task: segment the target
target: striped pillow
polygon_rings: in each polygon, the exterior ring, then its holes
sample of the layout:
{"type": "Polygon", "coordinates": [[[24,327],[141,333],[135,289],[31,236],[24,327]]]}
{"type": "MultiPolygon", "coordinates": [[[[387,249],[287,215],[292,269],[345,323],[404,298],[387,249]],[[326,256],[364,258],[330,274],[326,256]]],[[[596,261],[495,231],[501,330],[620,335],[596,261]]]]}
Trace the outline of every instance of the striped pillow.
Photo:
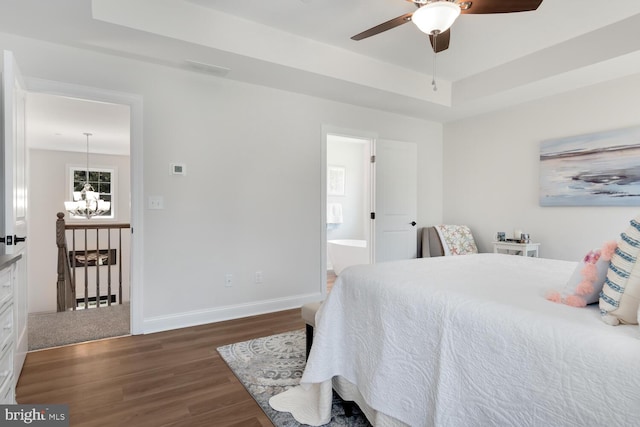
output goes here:
{"type": "Polygon", "coordinates": [[[603,321],[614,326],[620,323],[631,324],[638,324],[638,314],[640,303],[640,262],[636,262],[640,256],[640,216],[630,221],[630,227],[622,233],[609,267],[603,288],[599,300],[599,305],[603,321]]]}

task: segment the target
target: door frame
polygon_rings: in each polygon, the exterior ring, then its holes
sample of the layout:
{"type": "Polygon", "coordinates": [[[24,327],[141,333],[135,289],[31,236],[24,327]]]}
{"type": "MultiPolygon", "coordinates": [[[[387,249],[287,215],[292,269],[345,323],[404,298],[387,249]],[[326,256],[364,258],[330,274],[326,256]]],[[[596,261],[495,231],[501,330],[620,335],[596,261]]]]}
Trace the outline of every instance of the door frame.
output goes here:
{"type": "MultiPolygon", "coordinates": [[[[321,152],[321,190],[320,199],[321,205],[320,228],[321,234],[320,257],[320,290],[323,301],[326,297],[327,289],[327,231],[326,227],[327,205],[327,140],[329,135],[334,135],[370,141],[370,154],[374,157],[375,151],[376,141],[378,137],[377,133],[339,127],[331,125],[322,125],[321,152]]],[[[375,163],[370,163],[370,200],[372,213],[375,205],[375,163]]],[[[375,263],[375,227],[372,220],[370,223],[370,251],[370,263],[375,263]]]]}
{"type": "Polygon", "coordinates": [[[131,219],[130,301],[130,312],[131,334],[144,334],[143,323],[144,319],[143,312],[144,278],[143,269],[143,215],[144,211],[143,172],[143,99],[141,95],[121,92],[54,81],[24,77],[27,92],[35,92],[67,97],[125,105],[130,106],[130,169],[131,183],[130,193],[131,203],[130,207],[131,219]]]}

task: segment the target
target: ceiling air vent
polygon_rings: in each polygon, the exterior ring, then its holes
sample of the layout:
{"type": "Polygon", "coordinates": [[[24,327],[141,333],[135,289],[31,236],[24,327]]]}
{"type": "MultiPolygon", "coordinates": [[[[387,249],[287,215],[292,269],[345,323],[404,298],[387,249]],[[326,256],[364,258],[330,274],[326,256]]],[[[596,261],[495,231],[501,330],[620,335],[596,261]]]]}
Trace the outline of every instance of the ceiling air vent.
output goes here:
{"type": "Polygon", "coordinates": [[[218,77],[222,77],[226,76],[231,69],[224,67],[205,63],[192,60],[185,60],[186,64],[191,68],[199,71],[205,73],[213,75],[218,77]]]}

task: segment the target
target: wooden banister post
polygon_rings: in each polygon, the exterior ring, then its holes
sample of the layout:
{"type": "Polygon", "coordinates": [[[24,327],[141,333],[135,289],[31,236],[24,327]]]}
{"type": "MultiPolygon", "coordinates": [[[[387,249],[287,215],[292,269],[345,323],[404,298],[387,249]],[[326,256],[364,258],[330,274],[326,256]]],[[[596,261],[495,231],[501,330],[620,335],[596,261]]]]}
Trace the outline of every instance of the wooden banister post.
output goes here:
{"type": "Polygon", "coordinates": [[[76,308],[75,285],[75,281],[71,276],[67,244],[66,241],[66,227],[64,218],[65,214],[61,212],[57,213],[56,230],[56,244],[58,248],[57,281],[57,310],[58,312],[76,308]]]}
{"type": "Polygon", "coordinates": [[[58,248],[57,279],[57,312],[66,311],[65,273],[65,263],[66,259],[65,254],[65,226],[64,213],[58,211],[57,215],[56,228],[56,244],[58,248]]]}

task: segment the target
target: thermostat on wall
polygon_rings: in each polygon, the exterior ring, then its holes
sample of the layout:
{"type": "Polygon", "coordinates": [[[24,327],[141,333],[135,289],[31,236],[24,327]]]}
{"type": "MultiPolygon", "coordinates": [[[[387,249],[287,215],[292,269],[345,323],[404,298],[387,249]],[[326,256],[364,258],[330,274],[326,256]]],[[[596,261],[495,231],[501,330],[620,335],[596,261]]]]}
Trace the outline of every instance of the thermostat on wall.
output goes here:
{"type": "Polygon", "coordinates": [[[174,175],[186,175],[186,164],[173,163],[171,164],[170,165],[170,173],[174,175]]]}

